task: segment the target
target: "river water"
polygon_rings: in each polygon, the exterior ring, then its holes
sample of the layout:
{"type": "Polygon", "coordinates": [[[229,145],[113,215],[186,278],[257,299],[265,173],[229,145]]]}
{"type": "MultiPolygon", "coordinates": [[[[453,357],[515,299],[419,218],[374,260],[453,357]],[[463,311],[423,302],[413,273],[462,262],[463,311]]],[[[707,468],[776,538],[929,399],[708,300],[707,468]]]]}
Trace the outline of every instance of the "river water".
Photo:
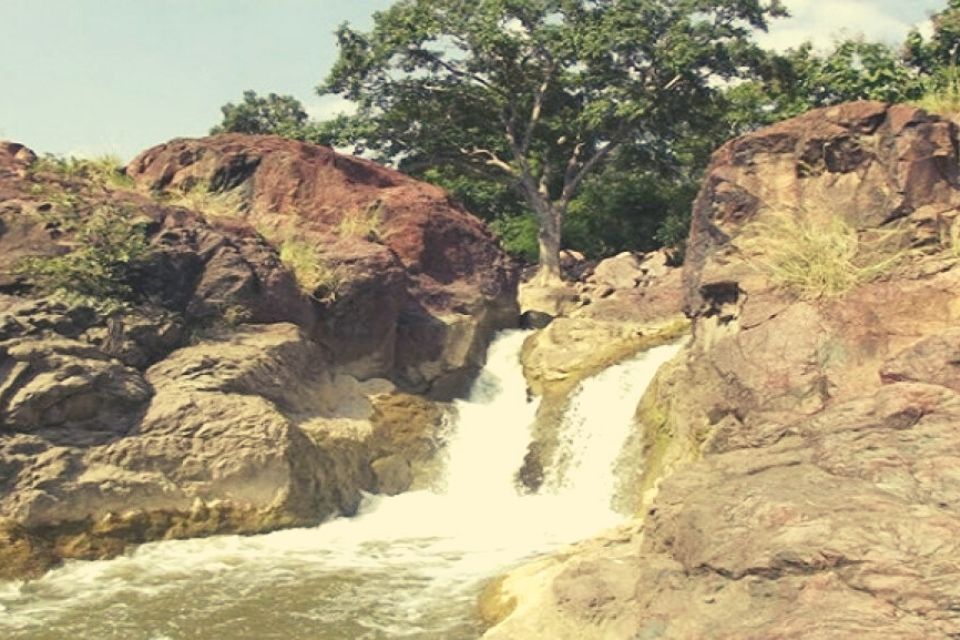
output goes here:
{"type": "Polygon", "coordinates": [[[475,639],[483,632],[473,610],[484,583],[524,560],[587,537],[622,520],[610,507],[615,485],[613,464],[631,427],[634,409],[657,368],[676,353],[678,346],[659,347],[586,380],[575,394],[561,430],[565,462],[563,476],[548,473],[548,487],[538,495],[518,495],[513,478],[526,452],[537,402],[528,400],[518,355],[526,332],[507,331],[491,345],[487,363],[467,399],[458,402],[445,456],[445,478],[441,488],[389,497],[367,496],[357,517],[336,519],[314,528],[286,530],[258,536],[227,536],[145,544],[128,555],[107,561],[69,563],[36,581],[0,584],[0,638],[12,640],[114,639],[121,640],[325,640],[402,638],[440,640],[475,639]]]}

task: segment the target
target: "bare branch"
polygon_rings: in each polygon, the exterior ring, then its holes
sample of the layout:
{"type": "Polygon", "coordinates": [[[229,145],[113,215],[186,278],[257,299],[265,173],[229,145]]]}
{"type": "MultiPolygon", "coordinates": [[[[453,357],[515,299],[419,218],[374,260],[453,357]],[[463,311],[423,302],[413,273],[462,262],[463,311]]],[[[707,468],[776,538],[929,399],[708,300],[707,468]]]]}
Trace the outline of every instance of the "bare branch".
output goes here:
{"type": "Polygon", "coordinates": [[[603,145],[588,159],[577,169],[578,162],[573,158],[571,158],[572,165],[568,163],[568,168],[560,200],[564,204],[570,201],[580,183],[587,174],[600,162],[604,159],[616,148],[623,142],[624,136],[620,135],[615,139],[610,140],[603,145]]]}
{"type": "Polygon", "coordinates": [[[516,168],[500,158],[496,153],[490,150],[475,147],[472,149],[460,148],[460,152],[465,155],[478,158],[485,158],[484,162],[486,165],[498,168],[515,177],[519,176],[516,168]]]}
{"type": "Polygon", "coordinates": [[[522,153],[525,154],[529,151],[535,129],[540,119],[546,94],[556,69],[556,63],[552,62],[546,73],[543,81],[534,93],[534,102],[521,146],[522,153]]]}

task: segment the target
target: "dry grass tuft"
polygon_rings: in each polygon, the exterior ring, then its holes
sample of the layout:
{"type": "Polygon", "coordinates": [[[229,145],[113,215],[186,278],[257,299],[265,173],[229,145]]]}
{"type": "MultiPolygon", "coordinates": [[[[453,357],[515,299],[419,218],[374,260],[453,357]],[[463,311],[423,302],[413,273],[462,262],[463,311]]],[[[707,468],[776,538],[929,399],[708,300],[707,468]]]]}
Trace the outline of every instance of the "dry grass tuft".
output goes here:
{"type": "Polygon", "coordinates": [[[836,217],[822,219],[799,214],[776,216],[771,222],[753,224],[752,234],[740,244],[752,255],[750,262],[773,281],[775,285],[805,299],[839,296],[859,285],[874,279],[888,272],[904,259],[909,252],[903,247],[904,233],[898,229],[885,230],[860,233],[845,221],[836,217]]]}
{"type": "Polygon", "coordinates": [[[219,192],[211,190],[210,185],[204,181],[200,181],[185,189],[165,193],[167,203],[191,209],[200,212],[209,220],[221,218],[230,219],[243,218],[248,207],[243,197],[237,190],[219,192]]]}
{"type": "Polygon", "coordinates": [[[349,210],[344,213],[334,230],[336,234],[342,237],[362,238],[374,242],[379,240],[382,232],[383,214],[383,206],[379,200],[363,208],[358,207],[349,210]]]}

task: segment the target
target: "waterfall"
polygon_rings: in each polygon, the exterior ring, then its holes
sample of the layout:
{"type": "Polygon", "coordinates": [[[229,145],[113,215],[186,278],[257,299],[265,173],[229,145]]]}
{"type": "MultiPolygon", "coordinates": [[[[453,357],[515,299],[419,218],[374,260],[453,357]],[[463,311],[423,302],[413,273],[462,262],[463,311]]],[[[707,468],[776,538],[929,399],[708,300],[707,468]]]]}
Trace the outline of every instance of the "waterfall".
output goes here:
{"type": "Polygon", "coordinates": [[[0,585],[0,638],[41,640],[77,637],[161,640],[232,638],[281,639],[476,638],[480,630],[472,611],[483,582],[526,559],[588,536],[620,520],[610,506],[614,486],[613,463],[631,426],[633,410],[658,366],[676,352],[677,347],[660,347],[583,382],[573,397],[561,431],[566,460],[563,471],[548,474],[549,488],[538,495],[518,495],[514,478],[528,446],[538,402],[529,399],[518,357],[526,332],[508,330],[491,345],[487,362],[468,399],[455,402],[456,421],[448,442],[445,489],[389,497],[367,496],[357,517],[337,519],[315,528],[295,529],[254,536],[227,536],[146,544],[126,556],[99,562],[71,562],[36,581],[0,585]]]}

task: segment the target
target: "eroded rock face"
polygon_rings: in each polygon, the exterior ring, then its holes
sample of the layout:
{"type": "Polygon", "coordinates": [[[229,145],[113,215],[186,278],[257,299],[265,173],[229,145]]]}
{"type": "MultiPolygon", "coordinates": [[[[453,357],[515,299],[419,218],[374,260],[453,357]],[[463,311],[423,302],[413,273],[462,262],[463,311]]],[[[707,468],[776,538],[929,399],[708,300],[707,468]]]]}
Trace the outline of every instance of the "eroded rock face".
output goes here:
{"type": "Polygon", "coordinates": [[[25,383],[14,377],[4,381],[5,387],[20,390],[4,397],[0,441],[0,514],[11,520],[18,554],[12,562],[21,567],[48,566],[50,558],[100,558],[118,553],[131,543],[226,532],[254,533],[282,527],[312,525],[334,514],[353,514],[364,491],[400,492],[409,488],[416,464],[430,458],[442,420],[442,410],[425,400],[394,397],[391,383],[362,383],[342,375],[334,377],[322,351],[295,324],[248,325],[218,334],[177,351],[141,375],[90,347],[51,338],[14,343],[7,351],[36,367],[29,354],[42,354],[43,368],[25,383]],[[65,395],[61,377],[76,381],[65,395]],[[32,401],[29,421],[21,397],[32,401]],[[38,380],[46,371],[54,374],[52,381],[38,380]],[[117,385],[126,385],[126,395],[118,396],[117,385]]]}
{"type": "Polygon", "coordinates": [[[960,262],[945,233],[958,219],[956,127],[910,107],[860,103],[812,113],[728,143],[715,156],[696,206],[684,282],[687,311],[694,321],[694,338],[682,356],[661,370],[637,410],[639,428],[628,448],[626,482],[639,518],[624,529],[513,573],[487,598],[501,622],[484,637],[619,638],[948,638],[960,634],[956,582],[947,578],[960,568],[960,552],[950,532],[958,526],[960,486],[957,481],[958,419],[956,327],[960,317],[960,262]],[[829,221],[840,216],[872,252],[884,258],[884,268],[830,296],[793,291],[763,266],[772,260],[768,233],[780,222],[829,221]],[[892,248],[870,239],[895,236],[892,248]]]}
{"type": "Polygon", "coordinates": [[[252,200],[230,211],[208,209],[202,201],[140,193],[102,178],[40,162],[20,145],[0,144],[0,566],[0,579],[38,574],[63,558],[105,558],[139,542],[231,532],[250,533],[314,524],[334,514],[353,514],[363,492],[397,493],[432,482],[430,464],[439,444],[446,411],[440,403],[399,392],[387,375],[411,388],[449,393],[480,362],[488,335],[515,316],[504,301],[512,286],[511,272],[500,250],[478,222],[447,204],[442,193],[362,162],[355,166],[327,151],[268,141],[259,150],[265,157],[275,149],[283,162],[258,178],[261,188],[285,191],[299,175],[320,192],[329,187],[347,201],[352,184],[365,196],[397,187],[398,210],[384,209],[397,246],[312,227],[309,218],[291,217],[320,248],[337,274],[336,293],[323,301],[305,295],[275,246],[252,228],[270,218],[242,219],[252,200]],[[131,270],[132,299],[112,309],[68,294],[41,295],[18,269],[23,257],[60,255],[75,246],[74,233],[87,217],[102,210],[127,212],[143,223],[152,252],[149,262],[131,270]]]}
{"type": "Polygon", "coordinates": [[[336,295],[325,296],[325,311],[310,334],[330,349],[344,370],[363,377],[391,375],[415,392],[433,389],[440,396],[450,395],[481,363],[487,342],[495,329],[516,324],[516,270],[481,223],[454,204],[443,191],[367,161],[337,154],[326,148],[273,137],[231,134],[196,140],[176,140],[143,152],[127,169],[140,188],[151,191],[184,191],[203,184],[216,191],[233,193],[243,201],[236,218],[281,238],[293,228],[298,239],[310,244],[337,278],[336,295]]]}

